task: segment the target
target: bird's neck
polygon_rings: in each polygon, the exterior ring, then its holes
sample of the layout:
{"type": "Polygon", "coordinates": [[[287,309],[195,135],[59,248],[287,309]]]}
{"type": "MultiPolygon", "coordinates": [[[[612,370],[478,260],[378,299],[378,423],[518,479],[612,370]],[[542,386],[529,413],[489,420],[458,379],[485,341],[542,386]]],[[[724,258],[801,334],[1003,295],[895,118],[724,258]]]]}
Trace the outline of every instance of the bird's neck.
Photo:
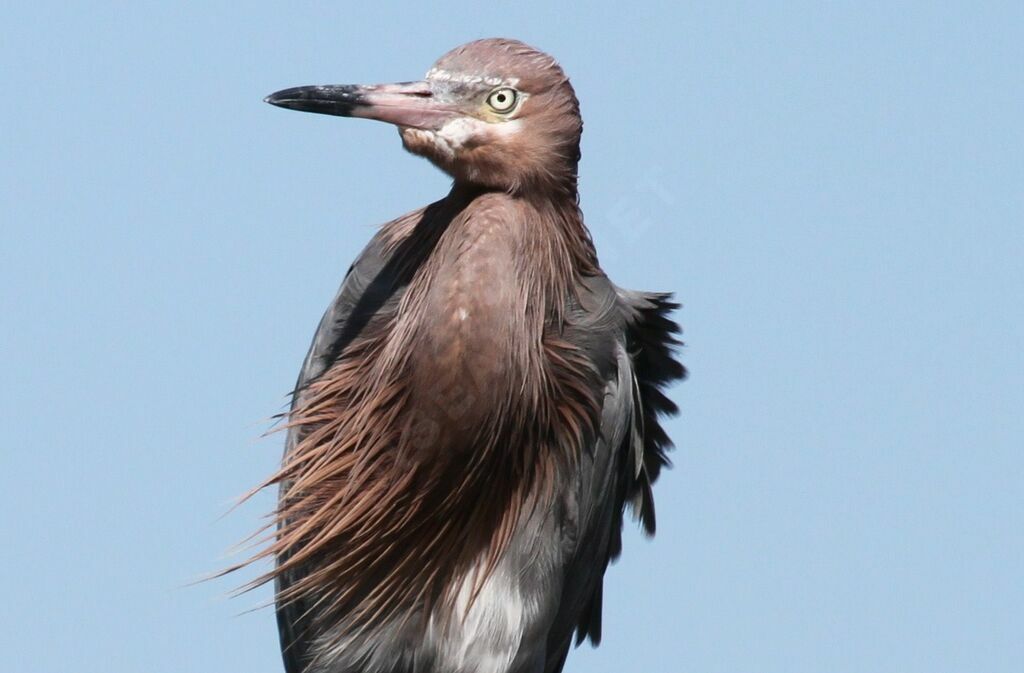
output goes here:
{"type": "MultiPolygon", "coordinates": [[[[568,307],[577,303],[583,276],[594,273],[597,267],[590,239],[575,202],[522,198],[502,192],[466,190],[457,185],[447,202],[455,216],[422,223],[410,236],[424,238],[411,247],[421,251],[429,245],[427,235],[437,236],[410,283],[395,328],[397,352],[418,354],[410,360],[405,386],[420,418],[436,432],[445,457],[490,446],[477,432],[495,424],[494,409],[503,410],[523,419],[535,415],[534,403],[551,379],[548,352],[564,328],[568,307]]],[[[441,456],[429,456],[430,463],[442,460],[441,456]]]]}
{"type": "Polygon", "coordinates": [[[574,172],[571,181],[555,182],[507,192],[484,187],[476,184],[456,181],[445,202],[452,203],[453,209],[468,212],[471,216],[477,211],[487,209],[479,207],[481,199],[500,197],[513,206],[512,211],[506,211],[507,218],[504,224],[521,237],[522,245],[536,253],[549,252],[563,259],[566,263],[546,269],[552,273],[575,277],[600,273],[596,252],[579,207],[579,198],[574,172]]]}

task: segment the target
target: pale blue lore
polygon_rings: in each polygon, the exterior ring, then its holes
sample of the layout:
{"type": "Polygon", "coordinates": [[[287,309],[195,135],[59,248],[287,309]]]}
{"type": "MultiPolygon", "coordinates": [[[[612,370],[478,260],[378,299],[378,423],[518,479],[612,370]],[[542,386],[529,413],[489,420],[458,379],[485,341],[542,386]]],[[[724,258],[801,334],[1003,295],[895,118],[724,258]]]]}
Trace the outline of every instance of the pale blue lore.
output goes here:
{"type": "Polygon", "coordinates": [[[0,7],[0,149],[0,367],[2,554],[0,669],[14,673],[280,672],[272,610],[235,615],[271,599],[268,587],[233,601],[225,597],[240,579],[186,586],[229,562],[228,548],[254,530],[272,495],[219,519],[236,497],[269,473],[279,458],[281,434],[259,439],[283,405],[319,316],[351,261],[378,224],[444,195],[448,180],[427,162],[404,153],[394,129],[369,122],[289,113],[261,103],[264,95],[289,85],[415,80],[449,48],[484,35],[518,37],[557,56],[575,82],[585,121],[581,175],[582,203],[606,270],[622,286],[679,293],[691,379],[672,392],[684,412],[670,423],[676,467],[658,483],[659,533],[653,543],[630,531],[622,560],[608,571],[603,646],[570,654],[568,673],[907,673],[1020,672],[1024,666],[1024,11],[1023,3],[687,3],[682,7],[476,3],[63,3],[14,1],[0,7]]]}

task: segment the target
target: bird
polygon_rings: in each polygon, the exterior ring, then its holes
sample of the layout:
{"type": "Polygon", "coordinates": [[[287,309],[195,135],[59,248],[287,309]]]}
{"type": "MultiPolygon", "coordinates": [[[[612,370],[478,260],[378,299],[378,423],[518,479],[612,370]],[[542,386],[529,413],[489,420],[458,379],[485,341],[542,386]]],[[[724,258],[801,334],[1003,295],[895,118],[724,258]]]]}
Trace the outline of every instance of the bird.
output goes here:
{"type": "Polygon", "coordinates": [[[669,293],[631,291],[615,286],[603,272],[579,205],[578,176],[582,124],[578,99],[566,74],[554,58],[518,40],[491,37],[462,45],[441,57],[421,80],[393,84],[304,86],[277,91],[264,99],[279,108],[386,122],[397,127],[404,149],[427,159],[451,177],[451,189],[442,199],[382,225],[352,264],[317,327],[284,416],[285,450],[279,469],[257,488],[279,489],[261,548],[246,562],[271,559],[272,567],[248,586],[273,582],[280,642],[286,673],[558,673],[574,643],[600,642],[604,574],[621,550],[624,515],[630,510],[648,535],[656,531],[652,489],[673,447],[659,419],[678,412],[665,390],[687,373],[679,358],[681,332],[672,315],[680,307],[669,293]]]}

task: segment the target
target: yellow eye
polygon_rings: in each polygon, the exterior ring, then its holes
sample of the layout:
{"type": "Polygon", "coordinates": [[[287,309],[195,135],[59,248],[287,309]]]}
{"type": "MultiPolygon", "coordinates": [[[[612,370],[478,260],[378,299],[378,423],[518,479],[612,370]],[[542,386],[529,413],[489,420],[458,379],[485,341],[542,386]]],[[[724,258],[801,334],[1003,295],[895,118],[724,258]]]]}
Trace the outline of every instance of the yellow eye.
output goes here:
{"type": "Polygon", "coordinates": [[[488,96],[487,101],[488,105],[497,112],[502,113],[508,112],[515,106],[517,99],[517,93],[513,88],[504,87],[494,91],[488,96]]]}

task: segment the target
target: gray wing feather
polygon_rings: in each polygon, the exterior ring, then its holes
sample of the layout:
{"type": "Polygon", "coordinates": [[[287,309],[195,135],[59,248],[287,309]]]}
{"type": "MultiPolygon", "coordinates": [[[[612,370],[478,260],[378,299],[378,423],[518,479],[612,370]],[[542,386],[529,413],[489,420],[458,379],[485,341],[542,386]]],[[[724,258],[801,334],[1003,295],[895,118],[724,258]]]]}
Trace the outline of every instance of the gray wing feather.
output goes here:
{"type": "Polygon", "coordinates": [[[614,369],[606,374],[607,385],[601,419],[601,429],[593,450],[581,465],[576,529],[578,537],[575,555],[566,570],[562,602],[549,636],[547,673],[561,672],[575,631],[577,645],[587,638],[595,645],[600,642],[604,575],[607,565],[621,553],[621,533],[624,511],[629,506],[647,534],[653,535],[656,527],[652,485],[668,462],[667,453],[672,445],[658,417],[675,413],[678,408],[663,394],[663,388],[685,376],[685,368],[675,359],[679,329],[668,315],[677,307],[667,294],[633,292],[621,289],[604,280],[588,283],[590,291],[604,296],[597,305],[607,306],[609,292],[614,299],[615,311],[611,316],[602,312],[592,329],[613,329],[616,335],[614,369]]]}

